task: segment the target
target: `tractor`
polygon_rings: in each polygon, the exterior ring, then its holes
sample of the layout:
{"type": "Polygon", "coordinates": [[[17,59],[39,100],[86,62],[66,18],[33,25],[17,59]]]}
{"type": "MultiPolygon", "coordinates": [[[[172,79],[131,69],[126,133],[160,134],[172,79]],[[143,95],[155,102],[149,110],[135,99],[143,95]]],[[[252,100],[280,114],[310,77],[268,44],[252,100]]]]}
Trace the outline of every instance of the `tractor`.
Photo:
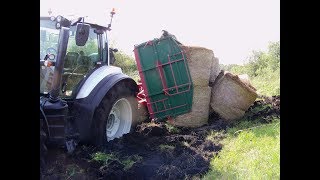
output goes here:
{"type": "Polygon", "coordinates": [[[112,17],[116,13],[112,9],[111,16],[111,20],[107,27],[85,21],[85,17],[81,17],[70,20],[62,16],[40,17],[40,147],[41,157],[45,154],[47,146],[52,144],[62,146],[71,154],[79,142],[92,144],[98,147],[103,147],[107,142],[130,132],[137,123],[138,102],[137,97],[139,90],[137,83],[131,78],[122,72],[121,68],[111,65],[115,62],[114,53],[118,51],[109,46],[107,32],[111,30],[112,17]]]}

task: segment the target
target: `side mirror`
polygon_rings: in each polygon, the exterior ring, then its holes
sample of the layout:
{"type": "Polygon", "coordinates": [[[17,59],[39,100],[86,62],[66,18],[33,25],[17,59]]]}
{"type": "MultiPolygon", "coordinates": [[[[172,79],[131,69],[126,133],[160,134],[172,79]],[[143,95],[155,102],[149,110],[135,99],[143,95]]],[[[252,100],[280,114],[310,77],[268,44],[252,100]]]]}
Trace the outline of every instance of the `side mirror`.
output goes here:
{"type": "Polygon", "coordinates": [[[76,41],[76,45],[79,46],[84,46],[86,43],[88,39],[90,29],[90,25],[88,24],[81,23],[77,23],[75,39],[76,41]]]}

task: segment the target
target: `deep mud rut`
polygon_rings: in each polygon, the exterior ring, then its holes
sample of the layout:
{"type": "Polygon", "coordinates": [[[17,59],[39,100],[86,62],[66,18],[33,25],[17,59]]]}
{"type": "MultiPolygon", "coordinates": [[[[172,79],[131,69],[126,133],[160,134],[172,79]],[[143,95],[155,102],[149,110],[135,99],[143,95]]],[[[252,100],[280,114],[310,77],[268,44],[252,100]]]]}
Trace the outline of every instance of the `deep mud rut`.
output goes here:
{"type": "MultiPolygon", "coordinates": [[[[138,126],[135,132],[125,135],[121,138],[109,142],[103,151],[108,154],[115,154],[119,157],[128,157],[139,156],[140,158],[128,169],[125,168],[124,164],[117,160],[108,160],[107,166],[101,162],[93,161],[91,155],[99,151],[95,147],[80,145],[78,147],[72,155],[68,155],[64,150],[59,148],[49,149],[46,168],[40,174],[41,179],[138,179],[198,179],[209,170],[210,160],[214,155],[220,151],[222,147],[220,141],[225,137],[224,133],[219,133],[211,140],[206,139],[207,135],[213,130],[225,130],[229,125],[216,115],[211,115],[209,125],[194,129],[186,128],[177,128],[175,132],[169,132],[164,123],[144,123],[138,126]]],[[[272,116],[280,116],[280,96],[269,98],[257,102],[248,110],[250,111],[256,107],[269,104],[269,107],[255,113],[248,113],[250,118],[257,116],[266,121],[272,116]]]]}

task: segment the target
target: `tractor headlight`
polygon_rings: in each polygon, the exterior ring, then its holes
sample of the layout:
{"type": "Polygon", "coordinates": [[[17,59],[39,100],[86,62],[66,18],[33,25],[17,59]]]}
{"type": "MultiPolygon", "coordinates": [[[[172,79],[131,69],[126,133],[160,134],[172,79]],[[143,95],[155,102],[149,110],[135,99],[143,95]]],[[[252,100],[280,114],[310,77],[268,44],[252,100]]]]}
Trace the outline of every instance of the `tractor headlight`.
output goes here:
{"type": "Polygon", "coordinates": [[[59,24],[61,22],[62,18],[63,17],[59,15],[60,16],[57,16],[56,20],[59,24]]]}
{"type": "Polygon", "coordinates": [[[50,17],[51,21],[54,21],[56,19],[54,18],[56,17],[52,16],[50,17]]]}

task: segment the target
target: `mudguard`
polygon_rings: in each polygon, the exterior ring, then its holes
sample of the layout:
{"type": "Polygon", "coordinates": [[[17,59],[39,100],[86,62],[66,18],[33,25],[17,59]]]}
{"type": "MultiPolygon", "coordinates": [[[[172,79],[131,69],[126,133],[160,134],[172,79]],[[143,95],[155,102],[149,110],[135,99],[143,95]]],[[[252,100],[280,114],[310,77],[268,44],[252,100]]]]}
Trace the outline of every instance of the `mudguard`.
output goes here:
{"type": "MultiPolygon", "coordinates": [[[[73,104],[72,110],[75,118],[75,124],[80,134],[80,140],[86,142],[90,140],[91,125],[93,117],[95,110],[109,90],[121,81],[125,81],[129,84],[129,88],[138,93],[138,87],[136,83],[133,79],[126,75],[122,73],[116,73],[118,72],[109,74],[102,79],[90,92],[86,97],[82,98],[76,98],[73,104]]],[[[90,79],[88,77],[87,81],[90,79]]]]}
{"type": "Polygon", "coordinates": [[[103,80],[102,79],[111,74],[122,73],[122,72],[121,68],[113,66],[108,66],[104,65],[96,69],[91,73],[89,74],[88,78],[85,78],[85,80],[82,84],[81,82],[81,86],[77,92],[76,97],[76,99],[79,99],[87,97],[97,85],[99,83],[103,80]]]}

